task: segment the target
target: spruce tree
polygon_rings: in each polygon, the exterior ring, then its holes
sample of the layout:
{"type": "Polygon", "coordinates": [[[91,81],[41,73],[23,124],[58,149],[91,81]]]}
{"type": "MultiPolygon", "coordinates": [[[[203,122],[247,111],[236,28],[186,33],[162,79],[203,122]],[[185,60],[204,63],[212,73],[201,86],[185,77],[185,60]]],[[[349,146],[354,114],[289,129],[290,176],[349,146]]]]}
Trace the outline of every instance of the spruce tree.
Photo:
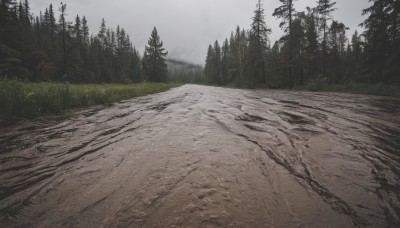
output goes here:
{"type": "Polygon", "coordinates": [[[280,23],[280,27],[284,29],[284,31],[288,33],[287,40],[288,44],[287,53],[288,51],[289,79],[289,83],[292,83],[293,79],[292,77],[293,57],[293,50],[294,46],[292,40],[293,39],[292,34],[293,34],[292,29],[293,15],[295,11],[293,3],[294,0],[278,0],[280,1],[282,5],[274,10],[273,16],[275,16],[278,18],[282,18],[282,22],[280,23]]]}
{"type": "Polygon", "coordinates": [[[214,44],[213,69],[213,73],[214,83],[216,83],[219,85],[223,84],[222,83],[221,63],[221,48],[217,40],[214,44]]]}
{"type": "Polygon", "coordinates": [[[359,35],[357,30],[356,30],[352,37],[351,44],[351,49],[353,56],[355,66],[356,65],[360,64],[359,63],[361,53],[362,49],[361,44],[361,36],[359,35]]]}
{"type": "Polygon", "coordinates": [[[323,31],[322,51],[323,59],[322,58],[323,64],[323,77],[326,78],[327,76],[326,68],[327,60],[327,39],[328,21],[331,20],[331,13],[337,9],[333,8],[335,6],[336,2],[332,2],[331,0],[318,0],[317,3],[318,4],[316,9],[318,13],[319,14],[320,14],[321,23],[321,27],[323,31]]]}
{"type": "Polygon", "coordinates": [[[0,31],[2,31],[7,24],[8,23],[12,20],[12,14],[11,10],[14,6],[16,4],[14,0],[1,0],[0,3],[0,31]]]}
{"type": "Polygon", "coordinates": [[[221,64],[221,84],[225,84],[228,82],[229,78],[228,74],[229,74],[228,62],[229,56],[229,51],[230,53],[229,47],[229,43],[227,39],[223,42],[221,53],[222,51],[221,64]]]}
{"type": "Polygon", "coordinates": [[[4,42],[6,39],[6,37],[14,25],[15,23],[13,19],[14,15],[12,12],[12,7],[13,9],[16,3],[14,0],[1,0],[0,5],[0,42],[4,42]]]}
{"type": "Polygon", "coordinates": [[[365,51],[368,56],[366,64],[370,73],[369,77],[372,82],[387,81],[400,83],[400,67],[398,63],[400,60],[400,38],[399,34],[400,26],[400,2],[392,0],[369,0],[373,4],[366,9],[363,10],[363,16],[368,15],[368,17],[361,25],[367,28],[363,34],[366,40],[365,51]]]}
{"type": "Polygon", "coordinates": [[[26,0],[24,2],[24,22],[26,26],[30,27],[31,25],[31,17],[30,13],[29,9],[30,10],[29,2],[30,1],[26,0]]]}
{"type": "MultiPolygon", "coordinates": [[[[317,74],[318,64],[318,59],[319,55],[318,48],[318,35],[316,21],[316,15],[315,9],[310,9],[312,8],[307,7],[307,13],[305,16],[305,51],[306,69],[305,76],[314,79],[317,74]]],[[[306,80],[308,80],[307,77],[306,80]]]]}
{"type": "MultiPolygon", "coordinates": [[[[102,18],[102,19],[99,32],[98,35],[97,35],[100,41],[102,46],[103,46],[103,49],[106,41],[106,30],[107,32],[106,26],[106,22],[104,18],[102,18]]],[[[118,28],[119,30],[119,25],[118,28]]]]}
{"type": "Polygon", "coordinates": [[[212,46],[210,45],[209,45],[206,58],[205,69],[205,82],[209,84],[211,84],[215,82],[213,76],[213,67],[214,51],[212,46]]]}
{"type": "Polygon", "coordinates": [[[82,47],[83,42],[83,38],[82,29],[81,20],[78,14],[75,19],[74,32],[75,37],[78,45],[80,49],[81,45],[82,47]]]}
{"type": "Polygon", "coordinates": [[[168,69],[165,58],[168,53],[163,47],[163,43],[160,39],[156,27],[154,27],[151,36],[148,41],[148,46],[145,46],[145,53],[144,57],[146,64],[146,70],[145,74],[146,74],[148,80],[152,82],[166,82],[167,80],[168,69]]]}
{"type": "Polygon", "coordinates": [[[267,26],[265,22],[264,15],[264,10],[261,3],[261,0],[259,0],[257,4],[257,8],[254,12],[254,15],[249,36],[249,50],[250,50],[248,54],[250,59],[248,63],[250,66],[252,72],[249,72],[252,76],[256,78],[256,82],[260,82],[261,83],[266,84],[266,71],[265,67],[267,50],[269,49],[269,40],[268,35],[272,32],[267,26]]]}
{"type": "Polygon", "coordinates": [[[346,26],[342,23],[336,22],[338,21],[333,21],[328,31],[327,40],[327,46],[328,50],[327,57],[328,62],[327,67],[329,74],[327,75],[329,80],[334,83],[338,83],[342,82],[344,73],[343,69],[344,69],[343,61],[345,53],[345,46],[347,42],[346,31],[346,26]]]}
{"type": "Polygon", "coordinates": [[[43,16],[41,24],[42,24],[42,27],[45,33],[48,33],[50,30],[49,24],[50,26],[49,17],[50,19],[48,8],[47,9],[46,7],[45,12],[43,16]]]}
{"type": "Polygon", "coordinates": [[[52,40],[54,41],[55,37],[55,33],[57,32],[57,27],[56,22],[55,15],[52,4],[50,4],[49,7],[49,20],[48,25],[49,27],[52,40]]]}
{"type": "Polygon", "coordinates": [[[65,75],[67,72],[68,62],[67,45],[68,25],[66,19],[66,4],[63,4],[61,1],[60,11],[60,15],[59,22],[61,29],[62,48],[63,52],[63,65],[62,70],[65,75]]]}
{"type": "Polygon", "coordinates": [[[88,48],[89,44],[89,26],[88,28],[86,17],[84,16],[82,20],[82,43],[85,50],[88,48]]]}
{"type": "Polygon", "coordinates": [[[236,72],[235,78],[236,82],[239,86],[243,86],[244,80],[245,67],[246,55],[248,47],[248,38],[245,31],[244,30],[240,30],[240,26],[237,26],[235,34],[233,38],[233,42],[231,42],[231,50],[232,52],[234,65],[236,66],[235,72],[236,72]]]}

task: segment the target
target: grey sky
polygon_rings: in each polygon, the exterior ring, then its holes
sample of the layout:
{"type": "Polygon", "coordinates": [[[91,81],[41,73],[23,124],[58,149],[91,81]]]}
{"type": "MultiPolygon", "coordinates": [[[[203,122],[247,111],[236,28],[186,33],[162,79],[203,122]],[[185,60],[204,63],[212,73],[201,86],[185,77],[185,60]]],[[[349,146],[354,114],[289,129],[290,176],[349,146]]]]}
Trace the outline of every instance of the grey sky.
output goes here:
{"type": "MultiPolygon", "coordinates": [[[[76,14],[87,17],[92,34],[97,33],[101,18],[105,18],[108,26],[114,28],[118,25],[122,26],[131,37],[135,46],[142,52],[153,27],[156,26],[168,52],[169,50],[169,57],[196,63],[203,64],[208,46],[216,40],[223,41],[238,25],[245,29],[249,28],[257,0],[111,0],[63,0],[67,5],[67,12],[71,21],[76,14]]],[[[336,0],[338,9],[333,15],[335,19],[340,21],[350,28],[348,36],[352,34],[355,29],[363,30],[357,26],[362,22],[361,10],[368,6],[368,0],[336,0]]],[[[280,21],[272,16],[272,12],[279,4],[279,0],[263,0],[267,25],[272,28],[271,41],[278,40],[283,33],[278,26],[280,21]]],[[[58,10],[60,1],[46,0],[30,0],[31,8],[36,15],[51,3],[58,10]]],[[[298,0],[295,5],[297,11],[303,11],[306,6],[315,6],[316,0],[298,0]]]]}

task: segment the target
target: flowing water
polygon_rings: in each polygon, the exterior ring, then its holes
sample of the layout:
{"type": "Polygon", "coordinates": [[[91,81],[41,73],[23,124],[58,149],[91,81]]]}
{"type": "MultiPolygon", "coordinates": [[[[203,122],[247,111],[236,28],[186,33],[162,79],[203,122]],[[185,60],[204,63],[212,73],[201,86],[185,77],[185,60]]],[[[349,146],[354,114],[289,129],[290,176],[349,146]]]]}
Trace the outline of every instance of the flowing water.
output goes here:
{"type": "Polygon", "coordinates": [[[0,135],[0,227],[6,227],[254,227],[400,227],[400,100],[379,97],[343,94],[229,89],[190,85],[186,85],[163,93],[120,102],[110,107],[95,108],[58,123],[2,129],[0,135]]]}

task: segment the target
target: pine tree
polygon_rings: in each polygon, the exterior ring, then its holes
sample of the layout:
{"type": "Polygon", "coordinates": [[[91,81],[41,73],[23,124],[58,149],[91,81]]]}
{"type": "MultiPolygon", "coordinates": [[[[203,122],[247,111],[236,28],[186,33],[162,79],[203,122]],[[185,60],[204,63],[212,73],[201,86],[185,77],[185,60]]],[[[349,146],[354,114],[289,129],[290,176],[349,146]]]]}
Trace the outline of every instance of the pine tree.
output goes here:
{"type": "Polygon", "coordinates": [[[328,56],[327,57],[329,63],[327,66],[329,71],[328,77],[331,82],[338,83],[342,82],[344,72],[343,71],[344,67],[343,65],[343,61],[345,53],[345,46],[347,41],[346,32],[346,26],[342,23],[336,22],[338,21],[333,21],[329,29],[327,39],[328,56]]]}
{"type": "Polygon", "coordinates": [[[75,19],[74,32],[75,37],[78,45],[80,49],[81,45],[82,47],[83,41],[83,36],[82,31],[81,20],[78,14],[75,19]]]}
{"type": "Polygon", "coordinates": [[[14,0],[1,0],[0,3],[0,42],[5,40],[5,36],[7,35],[14,25],[13,19],[13,15],[12,10],[16,4],[14,0]]]}
{"type": "Polygon", "coordinates": [[[205,79],[206,83],[211,84],[215,82],[215,79],[212,77],[214,76],[213,71],[213,67],[214,51],[212,46],[210,45],[209,45],[206,58],[205,69],[205,79]]]}
{"type": "Polygon", "coordinates": [[[214,83],[217,83],[218,85],[222,85],[222,80],[221,63],[221,48],[217,40],[214,44],[213,67],[213,73],[214,83]]]}
{"type": "Polygon", "coordinates": [[[305,17],[304,13],[299,13],[297,17],[293,20],[292,24],[291,47],[289,44],[289,49],[292,48],[292,54],[291,59],[292,63],[292,67],[293,74],[291,78],[289,77],[295,85],[299,84],[303,85],[306,80],[304,71],[306,67],[307,62],[304,55],[306,47],[306,41],[304,24],[305,17]]]}
{"type": "Polygon", "coordinates": [[[47,9],[46,7],[45,12],[42,19],[42,27],[45,33],[48,33],[49,31],[49,26],[50,28],[49,23],[50,25],[49,18],[50,18],[48,8],[47,9]]]}
{"type": "Polygon", "coordinates": [[[10,22],[12,18],[12,14],[11,10],[14,6],[16,4],[14,0],[1,0],[0,3],[0,29],[4,28],[8,22],[10,22]]]}
{"type": "Polygon", "coordinates": [[[85,50],[88,48],[89,44],[89,26],[88,28],[86,17],[84,16],[82,20],[82,43],[85,50]]]}
{"type": "Polygon", "coordinates": [[[148,42],[148,46],[145,46],[145,53],[144,57],[146,65],[146,70],[145,74],[146,74],[148,80],[152,82],[166,82],[167,80],[168,69],[165,58],[168,54],[163,47],[163,43],[160,39],[156,27],[154,28],[148,42]]]}
{"type": "Polygon", "coordinates": [[[398,63],[400,60],[400,44],[399,31],[400,5],[399,1],[389,0],[369,0],[373,4],[368,8],[363,10],[363,15],[369,15],[367,19],[362,24],[366,29],[363,35],[366,40],[365,50],[368,56],[366,63],[369,69],[370,74],[369,78],[373,82],[383,81],[400,82],[400,67],[398,63]]]}
{"type": "Polygon", "coordinates": [[[318,69],[317,65],[319,57],[318,54],[318,36],[316,22],[315,9],[312,9],[308,7],[307,9],[307,13],[305,16],[305,43],[306,41],[305,47],[306,71],[305,73],[306,77],[313,78],[317,75],[317,69],[318,69]]]}
{"type": "Polygon", "coordinates": [[[25,14],[25,12],[22,2],[19,2],[18,9],[18,20],[20,23],[24,23],[25,17],[24,12],[25,14]]]}
{"type": "Polygon", "coordinates": [[[323,57],[322,62],[323,60],[323,76],[324,78],[328,75],[326,75],[327,53],[327,37],[328,21],[331,20],[331,13],[337,9],[333,8],[335,6],[336,2],[331,2],[331,0],[318,0],[317,3],[318,4],[316,9],[318,13],[321,17],[320,16],[321,21],[321,25],[323,32],[322,53],[323,57]]]}
{"type": "Polygon", "coordinates": [[[26,26],[30,27],[31,25],[31,16],[29,11],[30,9],[29,2],[30,1],[26,0],[24,2],[24,22],[26,26]]]}
{"type": "Polygon", "coordinates": [[[59,20],[61,31],[62,46],[63,54],[63,65],[62,69],[63,73],[67,74],[68,62],[67,45],[66,41],[67,37],[67,28],[68,30],[67,24],[66,17],[65,19],[66,13],[66,4],[64,4],[61,2],[60,12],[60,16],[59,20]]]}
{"type": "Polygon", "coordinates": [[[223,43],[222,47],[221,68],[221,80],[222,78],[221,84],[226,84],[229,80],[229,75],[228,77],[229,72],[229,68],[228,63],[230,50],[229,49],[229,43],[227,38],[223,43]]]}
{"type": "Polygon", "coordinates": [[[282,66],[280,59],[280,46],[278,41],[276,41],[272,47],[270,52],[268,56],[268,69],[270,77],[270,86],[274,88],[281,86],[281,64],[282,66]]]}
{"type": "Polygon", "coordinates": [[[97,36],[98,37],[100,41],[100,46],[101,44],[102,48],[104,48],[106,41],[106,32],[107,30],[106,26],[106,22],[104,18],[102,18],[102,19],[99,32],[97,36]]]}
{"type": "Polygon", "coordinates": [[[292,63],[293,55],[293,50],[294,46],[292,40],[292,29],[293,15],[295,12],[294,6],[293,4],[293,0],[279,0],[282,4],[282,5],[274,10],[273,16],[275,16],[279,18],[282,18],[283,21],[280,23],[280,27],[284,29],[284,31],[288,33],[287,39],[288,45],[288,49],[287,47],[288,52],[289,78],[291,84],[293,80],[292,76],[292,72],[293,62],[292,63]]]}
{"type": "Polygon", "coordinates": [[[356,30],[352,37],[351,44],[351,50],[353,54],[354,62],[355,65],[358,65],[359,63],[361,53],[362,49],[361,44],[361,36],[359,35],[357,30],[356,30]]]}
{"type": "Polygon", "coordinates": [[[50,31],[51,36],[53,41],[54,41],[55,35],[55,34],[57,31],[57,27],[56,22],[55,15],[52,4],[50,4],[49,7],[49,20],[48,24],[50,31]]]}
{"type": "Polygon", "coordinates": [[[272,32],[267,26],[264,19],[264,10],[261,3],[261,0],[259,0],[257,5],[257,9],[254,11],[254,15],[249,37],[249,54],[250,58],[248,64],[251,65],[252,72],[249,73],[262,83],[266,85],[266,71],[265,67],[266,59],[266,55],[269,48],[269,40],[268,35],[272,32]]]}
{"type": "Polygon", "coordinates": [[[248,47],[248,38],[245,31],[244,30],[240,30],[240,26],[237,26],[235,34],[233,37],[233,42],[231,42],[231,50],[232,52],[234,65],[236,66],[235,72],[236,72],[235,78],[236,82],[239,86],[242,86],[244,82],[244,75],[245,67],[246,55],[248,47]]]}
{"type": "Polygon", "coordinates": [[[131,60],[131,67],[130,67],[132,70],[131,76],[131,80],[135,83],[138,83],[142,81],[142,73],[141,75],[142,70],[141,68],[139,52],[133,47],[132,51],[131,52],[132,55],[131,60]]]}

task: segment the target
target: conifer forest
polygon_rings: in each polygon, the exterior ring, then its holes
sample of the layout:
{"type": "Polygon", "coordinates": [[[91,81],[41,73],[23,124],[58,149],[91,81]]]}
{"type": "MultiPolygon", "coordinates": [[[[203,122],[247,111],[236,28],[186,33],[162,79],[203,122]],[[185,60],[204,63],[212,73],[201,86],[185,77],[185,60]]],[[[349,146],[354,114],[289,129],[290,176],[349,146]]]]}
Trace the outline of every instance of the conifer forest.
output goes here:
{"type": "Polygon", "coordinates": [[[308,7],[306,12],[298,12],[294,7],[295,0],[280,0],[281,6],[274,10],[273,16],[281,20],[280,27],[285,33],[280,39],[272,43],[269,37],[272,32],[264,18],[264,12],[263,5],[259,2],[254,13],[253,21],[250,28],[236,28],[227,39],[222,42],[216,41],[208,47],[205,69],[205,82],[214,84],[223,85],[234,83],[240,86],[248,86],[253,87],[260,84],[274,88],[291,88],[297,85],[303,85],[313,83],[346,83],[350,82],[369,83],[400,83],[400,47],[399,35],[400,21],[400,6],[398,1],[382,0],[370,0],[370,7],[363,10],[360,14],[368,16],[365,21],[360,21],[360,31],[349,31],[344,22],[335,20],[332,14],[337,9],[333,0],[318,0],[315,8],[308,7]],[[351,40],[347,34],[352,32],[351,40]]]}

